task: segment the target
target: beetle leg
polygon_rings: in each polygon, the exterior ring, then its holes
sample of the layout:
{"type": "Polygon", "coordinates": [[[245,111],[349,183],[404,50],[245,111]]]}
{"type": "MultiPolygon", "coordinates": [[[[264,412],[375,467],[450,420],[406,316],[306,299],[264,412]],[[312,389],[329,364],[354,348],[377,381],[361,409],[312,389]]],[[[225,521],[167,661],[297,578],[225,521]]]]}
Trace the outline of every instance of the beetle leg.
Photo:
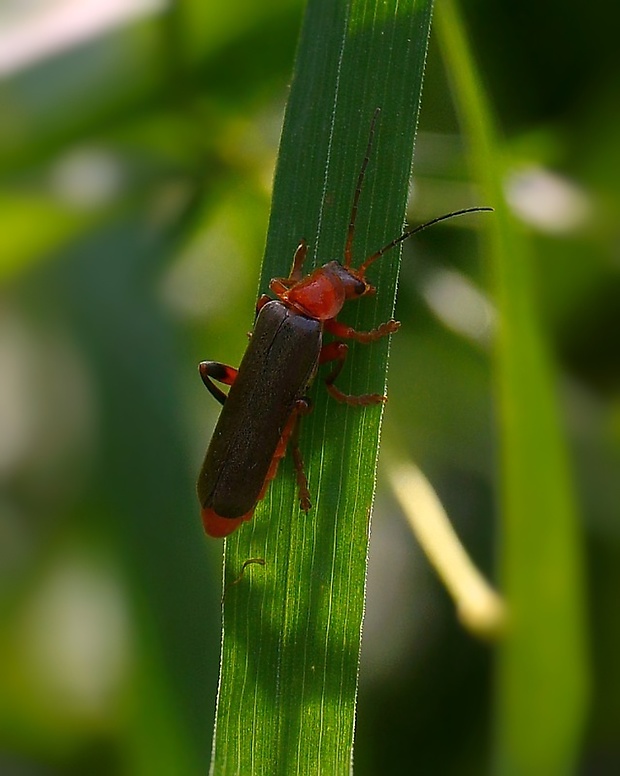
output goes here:
{"type": "Polygon", "coordinates": [[[302,398],[297,401],[295,412],[296,415],[295,424],[291,437],[291,449],[296,477],[300,507],[306,514],[311,507],[310,496],[307,478],[305,472],[303,459],[299,447],[299,437],[300,419],[301,415],[310,413],[311,408],[309,399],[302,398]]]}
{"type": "Polygon", "coordinates": [[[257,301],[256,308],[256,316],[264,306],[272,300],[267,294],[262,294],[257,301]]]}
{"type": "Polygon", "coordinates": [[[325,379],[327,389],[331,396],[337,400],[343,403],[355,406],[365,406],[379,403],[387,401],[387,397],[379,394],[364,394],[356,396],[343,393],[333,384],[342,369],[348,351],[348,347],[345,343],[339,342],[333,342],[323,346],[319,359],[319,363],[324,363],[330,361],[335,361],[337,362],[333,370],[325,379]]]}
{"type": "Polygon", "coordinates": [[[273,278],[270,282],[270,290],[278,296],[282,296],[303,278],[302,268],[307,255],[308,249],[305,239],[302,239],[297,248],[294,255],[292,267],[288,277],[273,278]]]}
{"type": "Polygon", "coordinates": [[[275,478],[280,461],[285,456],[287,445],[291,439],[292,451],[296,473],[301,508],[307,512],[310,507],[309,494],[307,486],[307,481],[303,468],[303,463],[298,447],[298,426],[299,416],[310,412],[310,399],[303,398],[296,401],[295,406],[285,426],[275,451],[262,488],[256,501],[261,501],[264,497],[271,481],[275,478]]]}
{"type": "Polygon", "coordinates": [[[391,319],[372,330],[365,332],[360,332],[334,319],[326,320],[324,326],[325,330],[338,337],[347,339],[351,339],[365,344],[373,342],[398,330],[401,322],[391,319]]]}
{"type": "Polygon", "coordinates": [[[302,270],[308,251],[306,240],[302,238],[295,252],[291,271],[287,280],[291,281],[291,285],[301,280],[303,276],[302,270]]]}
{"type": "Polygon", "coordinates": [[[281,297],[287,292],[295,285],[297,281],[291,280],[288,278],[274,278],[270,280],[269,288],[276,296],[281,297]]]}
{"type": "MultiPolygon", "coordinates": [[[[262,294],[257,301],[255,309],[255,321],[258,315],[264,306],[271,301],[274,301],[266,294],[262,294]]],[[[248,330],[247,335],[248,339],[251,340],[253,332],[248,330]]]]}
{"type": "Polygon", "coordinates": [[[222,391],[212,382],[211,378],[229,386],[233,384],[237,376],[238,370],[232,367],[223,364],[219,362],[204,361],[199,364],[199,371],[202,379],[205,385],[214,398],[223,405],[226,401],[227,395],[222,391]]]}

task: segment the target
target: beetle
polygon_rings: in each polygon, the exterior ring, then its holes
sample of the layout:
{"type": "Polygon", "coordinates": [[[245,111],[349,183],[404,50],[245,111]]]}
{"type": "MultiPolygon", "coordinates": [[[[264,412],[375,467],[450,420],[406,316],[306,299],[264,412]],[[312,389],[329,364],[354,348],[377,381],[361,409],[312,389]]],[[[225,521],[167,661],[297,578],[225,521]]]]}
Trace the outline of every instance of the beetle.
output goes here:
{"type": "Polygon", "coordinates": [[[346,302],[376,293],[366,278],[368,268],[388,251],[428,226],[462,214],[492,210],[486,207],[473,207],[446,214],[405,232],[365,259],[359,267],[353,267],[352,251],[359,200],[380,108],[376,108],[372,119],[367,147],[357,180],[345,246],[343,262],[332,260],[303,276],[303,267],[308,251],[306,240],[301,240],[295,252],[289,276],[271,279],[269,286],[276,299],[263,294],[257,304],[257,316],[249,344],[238,370],[218,362],[204,361],[199,366],[200,375],[208,390],[223,406],[199,475],[197,489],[205,532],[212,537],[225,537],[251,518],[258,502],[263,498],[283,456],[290,444],[297,480],[300,508],[307,513],[311,506],[308,486],[298,442],[300,417],[311,410],[306,393],[321,363],[336,362],[324,381],[333,399],[348,405],[365,406],[387,401],[382,394],[350,395],[342,392],[334,383],[344,364],[349,346],[341,340],[371,343],[396,331],[401,324],[392,318],[371,331],[360,332],[336,319],[346,302]],[[323,343],[323,336],[326,332],[337,337],[333,342],[323,343]],[[215,385],[214,380],[230,387],[227,395],[215,385]]]}

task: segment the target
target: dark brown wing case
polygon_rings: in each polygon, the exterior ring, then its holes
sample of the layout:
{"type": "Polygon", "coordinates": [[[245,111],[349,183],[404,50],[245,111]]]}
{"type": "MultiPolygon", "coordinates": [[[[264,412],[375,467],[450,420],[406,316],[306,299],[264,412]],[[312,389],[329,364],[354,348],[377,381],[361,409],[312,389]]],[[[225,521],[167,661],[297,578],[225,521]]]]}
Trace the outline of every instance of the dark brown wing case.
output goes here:
{"type": "Polygon", "coordinates": [[[233,518],[243,516],[255,506],[280,438],[298,399],[303,396],[316,371],[322,340],[322,330],[320,322],[295,313],[277,300],[264,305],[257,317],[252,337],[219,418],[198,479],[198,496],[203,507],[211,507],[219,516],[233,518]]]}

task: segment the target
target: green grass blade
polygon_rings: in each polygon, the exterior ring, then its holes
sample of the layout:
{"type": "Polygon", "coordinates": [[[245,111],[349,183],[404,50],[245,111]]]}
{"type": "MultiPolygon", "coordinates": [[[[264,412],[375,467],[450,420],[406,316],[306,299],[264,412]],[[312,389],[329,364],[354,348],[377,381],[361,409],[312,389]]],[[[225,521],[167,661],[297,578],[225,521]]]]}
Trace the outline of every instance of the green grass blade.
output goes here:
{"type": "MultiPolygon", "coordinates": [[[[301,443],[314,507],[306,518],[298,509],[292,465],[287,458],[253,520],[225,543],[225,582],[235,580],[248,558],[264,558],[265,566],[250,565],[239,583],[226,589],[222,658],[212,773],[348,774],[351,763],[368,538],[382,408],[347,408],[327,398],[319,377],[311,392],[314,412],[303,421],[301,443]]],[[[306,13],[281,143],[260,292],[266,291],[270,277],[287,275],[298,240],[305,236],[310,246],[308,268],[342,256],[353,195],[375,107],[382,109],[360,205],[354,251],[357,262],[400,233],[403,223],[431,15],[430,0],[390,0],[386,2],[311,0],[306,13]]],[[[361,330],[370,329],[392,316],[400,252],[394,250],[370,271],[379,293],[345,309],[341,319],[361,330]]],[[[353,394],[384,391],[388,345],[385,340],[372,346],[352,345],[347,363],[338,380],[339,388],[353,394]]]]}
{"type": "Polygon", "coordinates": [[[474,170],[489,203],[497,209],[488,232],[492,239],[488,247],[492,292],[500,315],[496,349],[496,391],[501,439],[501,505],[503,517],[500,575],[512,618],[509,634],[500,651],[498,669],[498,773],[549,776],[569,773],[575,768],[584,718],[587,693],[587,667],[580,540],[565,443],[562,435],[553,381],[553,370],[535,302],[531,247],[513,221],[503,200],[502,182],[506,167],[489,109],[453,1],[442,2],[437,29],[471,148],[474,170]]]}

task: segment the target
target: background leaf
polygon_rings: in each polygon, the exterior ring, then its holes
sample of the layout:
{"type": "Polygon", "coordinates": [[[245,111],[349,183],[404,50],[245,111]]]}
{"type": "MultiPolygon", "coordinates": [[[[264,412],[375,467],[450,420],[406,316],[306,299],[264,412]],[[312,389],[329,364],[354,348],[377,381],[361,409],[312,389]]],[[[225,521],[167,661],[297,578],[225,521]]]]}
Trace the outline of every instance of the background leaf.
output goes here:
{"type": "Polygon", "coordinates": [[[493,123],[455,5],[449,1],[442,5],[439,23],[443,52],[454,84],[459,108],[471,140],[472,162],[484,192],[497,208],[488,248],[492,294],[497,306],[496,387],[501,469],[500,504],[504,520],[500,554],[500,579],[508,602],[511,624],[499,652],[497,697],[498,711],[497,773],[562,774],[574,771],[585,714],[588,674],[585,633],[581,543],[566,446],[561,428],[553,369],[536,306],[531,251],[504,202],[502,183],[507,169],[493,123]]]}

